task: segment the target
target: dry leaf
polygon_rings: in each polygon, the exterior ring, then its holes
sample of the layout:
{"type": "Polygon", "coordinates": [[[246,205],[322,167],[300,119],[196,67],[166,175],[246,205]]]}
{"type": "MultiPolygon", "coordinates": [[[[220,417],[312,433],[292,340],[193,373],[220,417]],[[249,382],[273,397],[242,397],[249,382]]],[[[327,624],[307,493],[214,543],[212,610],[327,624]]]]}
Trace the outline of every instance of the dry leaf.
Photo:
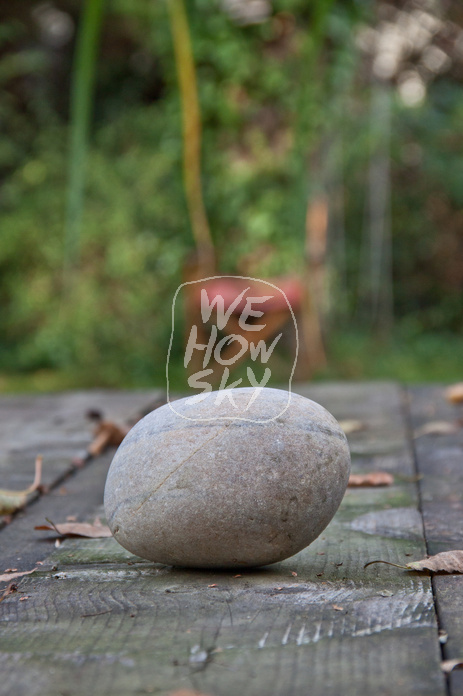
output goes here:
{"type": "Polygon", "coordinates": [[[348,487],[365,487],[386,486],[394,484],[394,477],[387,472],[378,471],[376,472],[372,472],[365,474],[351,474],[349,478],[348,487]]]}
{"type": "Polygon", "coordinates": [[[425,435],[447,435],[457,433],[460,427],[457,423],[455,423],[444,421],[432,421],[434,422],[429,422],[421,426],[414,431],[414,439],[425,435]]]}
{"type": "Polygon", "coordinates": [[[103,414],[99,410],[93,409],[89,409],[86,414],[87,418],[95,422],[96,424],[93,431],[93,439],[84,454],[73,458],[72,462],[75,466],[80,467],[94,457],[98,456],[104,452],[107,447],[116,447],[120,445],[122,441],[129,431],[130,428],[126,426],[120,426],[109,420],[104,420],[103,414]]]}
{"type": "Polygon", "coordinates": [[[441,662],[441,668],[445,673],[449,673],[453,671],[455,669],[459,669],[463,668],[463,659],[451,659],[441,662]]]}
{"type": "Polygon", "coordinates": [[[442,552],[428,558],[416,562],[412,562],[406,565],[412,570],[429,570],[434,572],[457,573],[463,573],[463,550],[454,550],[452,551],[442,552]]]}
{"type": "Polygon", "coordinates": [[[37,455],[35,463],[35,475],[33,483],[26,489],[18,491],[4,489],[0,489],[0,515],[10,515],[22,508],[27,502],[27,498],[29,494],[35,491],[39,488],[41,482],[42,466],[43,456],[37,455]]]}
{"type": "Polygon", "coordinates": [[[428,558],[413,562],[403,565],[392,563],[388,561],[380,560],[371,561],[364,566],[364,568],[375,563],[382,563],[405,569],[411,571],[423,571],[428,570],[437,573],[463,573],[463,550],[454,550],[452,551],[442,552],[428,558]]]}
{"type": "Polygon", "coordinates": [[[37,530],[41,530],[54,531],[63,537],[72,536],[91,538],[98,538],[111,537],[112,535],[110,529],[97,518],[93,524],[88,523],[68,522],[55,524],[47,518],[48,525],[38,525],[33,528],[37,530]]]}
{"type": "Polygon", "coordinates": [[[1,602],[9,595],[17,591],[17,585],[14,583],[10,583],[0,596],[0,602],[1,602]]]}
{"type": "Polygon", "coordinates": [[[366,425],[361,421],[352,419],[343,420],[339,421],[339,425],[346,435],[360,431],[364,429],[366,425]]]}
{"type": "Polygon", "coordinates": [[[93,434],[94,439],[83,454],[77,456],[72,459],[73,464],[78,467],[82,466],[91,459],[103,453],[107,447],[118,447],[129,431],[139,420],[152,411],[166,404],[168,399],[162,395],[154,401],[136,417],[130,420],[129,424],[121,426],[109,420],[105,420],[102,412],[98,409],[89,409],[86,413],[86,417],[95,423],[93,434]]]}
{"type": "Polygon", "coordinates": [[[336,604],[333,604],[332,606],[334,610],[339,611],[343,611],[344,609],[343,607],[336,604]]]}
{"type": "Polygon", "coordinates": [[[6,582],[19,577],[29,574],[33,573],[36,569],[35,568],[33,569],[28,571],[24,571],[11,573],[11,572],[0,575],[0,582],[6,582]]]}
{"type": "Polygon", "coordinates": [[[88,453],[94,457],[103,453],[107,447],[114,446],[119,446],[124,438],[127,434],[129,429],[121,427],[111,421],[101,420],[96,426],[94,430],[94,439],[88,448],[88,453]]]}
{"type": "Polygon", "coordinates": [[[458,404],[463,403],[463,382],[459,382],[447,388],[445,392],[445,395],[448,401],[454,404],[458,404]]]}

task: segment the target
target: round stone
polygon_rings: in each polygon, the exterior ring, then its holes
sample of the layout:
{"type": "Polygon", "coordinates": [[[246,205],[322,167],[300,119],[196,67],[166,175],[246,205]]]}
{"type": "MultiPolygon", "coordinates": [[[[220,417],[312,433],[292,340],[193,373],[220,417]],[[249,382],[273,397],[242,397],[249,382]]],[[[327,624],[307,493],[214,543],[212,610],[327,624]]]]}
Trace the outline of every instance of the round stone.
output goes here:
{"type": "Polygon", "coordinates": [[[169,403],[147,415],[132,428],[118,449],[110,467],[105,488],[105,509],[107,521],[116,540],[132,553],[155,562],[178,566],[207,568],[261,566],[282,560],[300,551],[316,539],[333,517],[344,495],[350,471],[350,456],[346,437],[334,417],[320,405],[301,396],[282,390],[266,388],[242,388],[209,393],[202,401],[189,397],[169,403]]]}

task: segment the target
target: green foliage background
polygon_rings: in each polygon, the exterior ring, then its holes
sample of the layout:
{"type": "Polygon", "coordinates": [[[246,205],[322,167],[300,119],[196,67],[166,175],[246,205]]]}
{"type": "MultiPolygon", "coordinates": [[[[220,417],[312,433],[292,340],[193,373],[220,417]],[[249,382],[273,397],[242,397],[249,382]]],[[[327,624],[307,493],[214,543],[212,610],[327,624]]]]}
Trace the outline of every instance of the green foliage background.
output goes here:
{"type": "MultiPolygon", "coordinates": [[[[359,311],[357,290],[362,273],[361,253],[366,177],[372,142],[369,108],[369,83],[353,40],[356,24],[371,20],[374,6],[353,0],[326,3],[327,17],[317,20],[314,4],[296,0],[276,0],[272,13],[291,13],[297,26],[288,40],[278,34],[276,21],[245,27],[235,25],[216,3],[199,0],[188,4],[199,82],[203,124],[203,168],[204,196],[222,271],[238,272],[243,256],[269,244],[276,252],[263,259],[258,272],[263,276],[302,269],[307,194],[317,190],[319,171],[315,165],[325,151],[319,143],[336,141],[330,152],[345,188],[346,254],[340,257],[333,248],[330,259],[331,294],[327,330],[331,366],[320,376],[365,378],[391,376],[410,380],[458,378],[462,352],[463,240],[462,93],[459,81],[446,77],[434,82],[424,106],[409,110],[394,100],[392,143],[392,203],[394,266],[395,328],[387,338],[378,339],[359,311]],[[410,164],[410,144],[416,156],[410,164]]],[[[14,3],[0,28],[0,119],[4,127],[0,143],[1,196],[0,201],[0,389],[100,386],[143,386],[162,383],[170,328],[171,299],[181,279],[181,266],[192,243],[182,187],[180,106],[166,6],[158,0],[114,0],[106,9],[97,73],[78,270],[69,284],[63,274],[69,124],[68,100],[73,44],[62,49],[58,57],[40,43],[26,16],[33,3],[14,3]]],[[[56,3],[78,20],[80,2],[56,3]]]]}

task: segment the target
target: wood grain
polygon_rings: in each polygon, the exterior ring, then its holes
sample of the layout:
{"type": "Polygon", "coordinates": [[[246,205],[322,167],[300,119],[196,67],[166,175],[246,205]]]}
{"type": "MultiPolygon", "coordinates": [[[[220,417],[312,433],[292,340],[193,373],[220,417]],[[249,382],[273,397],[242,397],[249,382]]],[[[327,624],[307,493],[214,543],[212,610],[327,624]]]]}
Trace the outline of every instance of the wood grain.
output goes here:
{"type": "MultiPolygon", "coordinates": [[[[339,418],[358,418],[365,422],[365,429],[350,436],[354,471],[387,470],[394,474],[397,483],[385,488],[348,490],[340,510],[324,533],[307,549],[287,561],[256,571],[203,572],[158,566],[132,556],[111,539],[67,539],[48,555],[38,572],[21,580],[18,592],[1,602],[0,665],[0,693],[12,695],[133,694],[153,693],[165,695],[184,688],[215,696],[280,696],[445,695],[445,690],[430,578],[382,565],[362,568],[367,561],[379,558],[399,563],[422,558],[426,547],[420,525],[416,522],[418,499],[416,483],[402,479],[413,476],[414,467],[403,417],[400,388],[385,383],[366,385],[331,385],[301,390],[327,407],[339,418]]],[[[106,462],[98,460],[69,480],[69,492],[76,509],[81,505],[81,519],[102,512],[96,498],[101,498],[106,462]]],[[[43,498],[0,534],[8,546],[21,544],[21,534],[13,534],[13,527],[23,523],[22,532],[43,520],[43,512],[56,521],[61,521],[62,497],[43,498]]],[[[35,547],[50,549],[47,542],[36,540],[35,547]]]]}
{"type": "MultiPolygon", "coordinates": [[[[74,392],[51,395],[0,396],[0,488],[18,490],[26,488],[33,480],[35,459],[38,453],[44,455],[42,482],[46,487],[54,487],[73,471],[72,459],[85,451],[92,438],[91,425],[84,415],[91,408],[103,411],[108,418],[122,423],[159,397],[160,391],[144,392],[127,392],[104,390],[74,392]]],[[[29,496],[29,502],[35,500],[40,494],[36,493],[29,496]]],[[[0,516],[0,529],[4,522],[0,516]]]]}
{"type": "MultiPolygon", "coordinates": [[[[427,435],[414,439],[414,444],[417,468],[422,477],[419,482],[423,515],[428,552],[432,554],[463,548],[463,428],[454,433],[442,435],[427,435]]],[[[433,582],[440,628],[448,634],[447,642],[442,646],[443,659],[463,658],[463,575],[449,576],[434,576],[433,582]]],[[[417,387],[409,390],[411,426],[415,431],[428,422],[437,421],[452,423],[463,417],[463,405],[452,405],[445,399],[445,389],[440,387],[417,387]]],[[[463,670],[448,675],[451,696],[463,696],[463,670]]]]}

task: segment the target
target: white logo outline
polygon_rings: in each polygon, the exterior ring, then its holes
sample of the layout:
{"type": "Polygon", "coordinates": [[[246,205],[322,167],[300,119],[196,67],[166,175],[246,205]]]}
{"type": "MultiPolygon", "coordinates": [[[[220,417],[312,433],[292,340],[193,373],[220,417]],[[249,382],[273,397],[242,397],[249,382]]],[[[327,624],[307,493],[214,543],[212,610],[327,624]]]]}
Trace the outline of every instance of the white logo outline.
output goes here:
{"type": "MultiPolygon", "coordinates": [[[[282,416],[285,411],[289,408],[292,394],[291,387],[299,353],[299,333],[296,318],[292,307],[284,291],[276,285],[269,281],[252,277],[235,275],[217,275],[196,280],[188,281],[180,284],[174,295],[172,305],[172,328],[167,355],[166,366],[167,400],[167,404],[172,411],[177,415],[189,421],[210,422],[219,420],[226,421],[241,421],[262,424],[271,422],[282,416]],[[175,410],[172,405],[177,400],[171,401],[170,398],[169,365],[174,336],[175,304],[180,290],[185,286],[212,280],[224,279],[225,278],[248,280],[268,285],[281,293],[284,297],[288,307],[294,324],[296,341],[296,350],[288,385],[288,401],[284,409],[276,415],[266,420],[259,420],[234,416],[217,416],[209,418],[191,418],[175,410]]],[[[255,391],[263,387],[254,387],[255,391]]]]}

